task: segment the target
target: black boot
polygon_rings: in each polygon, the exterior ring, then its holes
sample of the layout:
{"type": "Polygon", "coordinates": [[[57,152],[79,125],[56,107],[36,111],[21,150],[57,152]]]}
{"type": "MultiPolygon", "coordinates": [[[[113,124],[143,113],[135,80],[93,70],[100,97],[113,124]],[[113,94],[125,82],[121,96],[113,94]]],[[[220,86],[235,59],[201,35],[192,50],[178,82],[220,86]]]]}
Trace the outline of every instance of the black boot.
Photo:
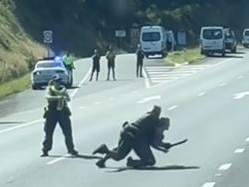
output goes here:
{"type": "Polygon", "coordinates": [[[106,154],[108,151],[109,153],[109,151],[106,145],[104,144],[100,145],[97,149],[94,150],[92,154],[94,155],[98,153],[101,154],[106,154]]]}
{"type": "Polygon", "coordinates": [[[47,151],[42,151],[42,154],[39,156],[44,157],[45,157],[49,156],[47,151]]]}
{"type": "Polygon", "coordinates": [[[105,168],[106,167],[105,162],[105,161],[106,160],[102,159],[96,162],[96,166],[98,166],[100,168],[105,168]]]}

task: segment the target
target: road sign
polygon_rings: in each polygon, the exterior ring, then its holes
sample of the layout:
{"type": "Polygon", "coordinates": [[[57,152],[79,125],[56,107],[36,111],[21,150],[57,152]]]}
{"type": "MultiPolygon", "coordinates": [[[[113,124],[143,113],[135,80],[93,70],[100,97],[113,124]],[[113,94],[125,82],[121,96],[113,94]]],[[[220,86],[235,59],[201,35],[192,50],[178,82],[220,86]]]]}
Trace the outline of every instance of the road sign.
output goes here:
{"type": "Polygon", "coordinates": [[[53,43],[53,31],[49,30],[45,30],[47,31],[43,31],[43,42],[47,44],[53,43]]]}
{"type": "Polygon", "coordinates": [[[177,40],[178,38],[177,42],[178,40],[178,45],[180,45],[185,46],[186,44],[186,32],[182,31],[179,31],[177,34],[177,40]]]}
{"type": "Polygon", "coordinates": [[[116,30],[115,33],[115,37],[126,37],[126,31],[124,30],[116,30]]]}

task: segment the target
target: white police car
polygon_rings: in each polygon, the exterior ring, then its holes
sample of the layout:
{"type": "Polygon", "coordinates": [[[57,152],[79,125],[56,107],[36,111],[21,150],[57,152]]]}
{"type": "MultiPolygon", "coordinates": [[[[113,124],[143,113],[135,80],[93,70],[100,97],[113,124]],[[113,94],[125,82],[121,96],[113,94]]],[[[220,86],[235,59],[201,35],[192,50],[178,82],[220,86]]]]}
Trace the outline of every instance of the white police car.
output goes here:
{"type": "Polygon", "coordinates": [[[62,84],[66,86],[67,87],[71,87],[73,83],[71,74],[67,70],[64,65],[62,59],[58,57],[57,57],[53,59],[47,59],[38,61],[35,66],[34,70],[33,70],[31,75],[32,89],[37,90],[35,89],[40,89],[44,86],[47,86],[49,81],[51,80],[53,75],[56,74],[58,74],[61,78],[62,84]]]}

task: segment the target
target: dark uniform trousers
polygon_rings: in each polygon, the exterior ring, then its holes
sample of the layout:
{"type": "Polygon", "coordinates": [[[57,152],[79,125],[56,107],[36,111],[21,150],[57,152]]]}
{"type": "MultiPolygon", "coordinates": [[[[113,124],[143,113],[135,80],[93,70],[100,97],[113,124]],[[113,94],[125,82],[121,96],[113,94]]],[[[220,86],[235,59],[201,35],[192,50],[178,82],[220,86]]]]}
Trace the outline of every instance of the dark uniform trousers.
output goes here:
{"type": "Polygon", "coordinates": [[[107,63],[108,69],[107,79],[109,80],[110,76],[110,72],[112,68],[112,70],[113,79],[115,80],[115,60],[113,59],[109,59],[107,63]]]}
{"type": "Polygon", "coordinates": [[[44,128],[45,134],[45,139],[43,142],[43,148],[42,150],[46,152],[50,151],[52,148],[53,138],[53,134],[57,123],[59,123],[65,137],[65,141],[68,152],[70,152],[74,150],[74,147],[72,135],[72,130],[70,116],[67,109],[63,109],[62,111],[58,111],[54,109],[49,109],[46,113],[44,117],[46,119],[44,128]]]}
{"type": "Polygon", "coordinates": [[[125,133],[122,133],[119,141],[118,146],[108,153],[109,158],[111,158],[117,161],[124,159],[131,151],[131,150],[135,150],[134,151],[140,159],[141,160],[133,160],[139,162],[139,164],[143,165],[154,165],[156,162],[153,154],[151,150],[149,142],[148,143],[147,138],[142,135],[138,135],[134,138],[124,132],[125,133]]]}

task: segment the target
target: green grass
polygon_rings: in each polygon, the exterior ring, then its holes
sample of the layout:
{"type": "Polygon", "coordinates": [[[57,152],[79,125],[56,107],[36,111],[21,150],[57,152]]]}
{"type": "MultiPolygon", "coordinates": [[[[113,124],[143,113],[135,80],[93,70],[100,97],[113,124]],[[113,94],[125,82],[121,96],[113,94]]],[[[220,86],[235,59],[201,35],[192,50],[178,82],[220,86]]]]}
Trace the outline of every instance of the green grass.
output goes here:
{"type": "Polygon", "coordinates": [[[30,74],[28,74],[24,76],[14,80],[1,84],[0,85],[0,99],[4,99],[2,98],[5,97],[14,93],[17,93],[26,90],[28,88],[30,88],[31,82],[30,78],[30,74]]]}
{"type": "Polygon", "coordinates": [[[196,49],[188,49],[183,51],[179,51],[171,53],[169,53],[166,59],[167,62],[170,62],[176,64],[181,64],[186,62],[191,63],[196,63],[203,59],[205,57],[201,55],[200,52],[199,48],[194,48],[196,49]]]}

